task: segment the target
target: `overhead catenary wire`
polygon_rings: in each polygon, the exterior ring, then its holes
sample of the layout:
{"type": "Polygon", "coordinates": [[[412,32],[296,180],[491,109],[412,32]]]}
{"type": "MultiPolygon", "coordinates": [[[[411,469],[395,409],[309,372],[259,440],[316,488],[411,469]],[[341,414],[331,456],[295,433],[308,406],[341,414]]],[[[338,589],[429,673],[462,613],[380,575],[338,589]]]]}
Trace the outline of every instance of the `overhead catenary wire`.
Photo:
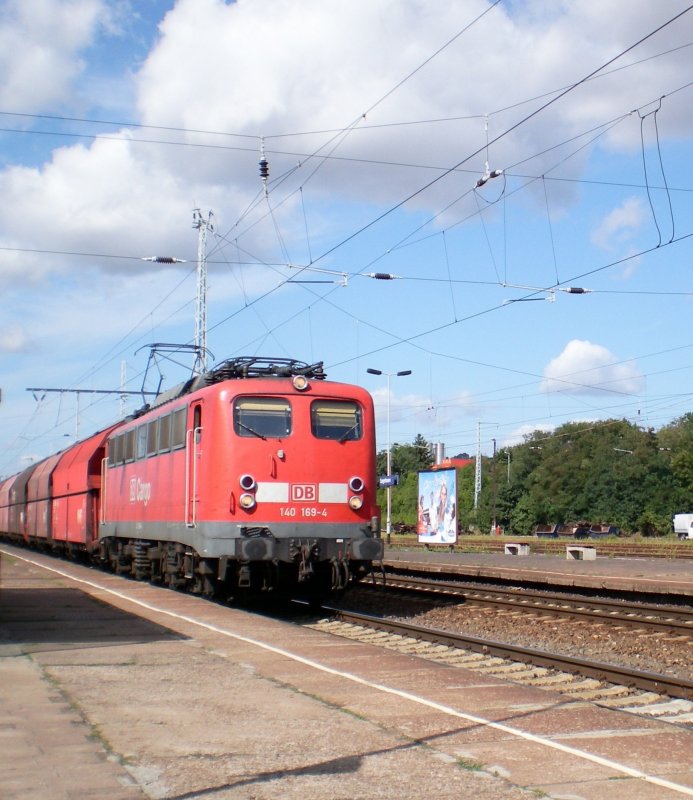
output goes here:
{"type": "Polygon", "coordinates": [[[445,43],[380,97],[347,126],[339,131],[330,139],[310,155],[308,159],[318,159],[318,163],[303,182],[302,186],[315,175],[324,162],[325,158],[333,153],[350,132],[354,129],[376,108],[455,41],[501,2],[501,0],[496,0],[445,43]]]}
{"type": "MultiPolygon", "coordinates": [[[[231,137],[258,141],[262,134],[204,129],[137,122],[133,120],[120,120],[67,116],[56,114],[40,114],[1,109],[0,116],[79,123],[86,125],[100,125],[131,129],[156,130],[188,134],[200,134],[211,136],[231,137]]],[[[566,84],[554,89],[490,111],[474,113],[461,116],[396,121],[383,123],[369,123],[360,125],[358,130],[366,132],[373,129],[410,126],[453,122],[491,117],[550,96],[565,89],[566,84]]],[[[598,80],[693,46],[693,42],[688,42],[609,70],[605,70],[589,80],[598,80]]],[[[342,128],[267,133],[263,138],[270,140],[332,134],[342,132],[342,128]]],[[[10,132],[31,134],[33,131],[22,129],[6,129],[10,132]]],[[[55,131],[53,135],[59,136],[60,132],[55,131]]]]}
{"type": "MultiPolygon", "coordinates": [[[[553,176],[549,173],[566,160],[561,160],[549,170],[540,175],[517,173],[518,166],[578,139],[594,131],[601,131],[597,135],[602,135],[634,113],[638,113],[656,101],[647,101],[641,107],[582,133],[573,136],[540,152],[527,157],[505,168],[504,174],[511,174],[516,177],[538,180],[609,187],[638,188],[647,189],[648,184],[599,179],[591,179],[561,176],[553,176]]],[[[33,253],[45,255],[59,255],[130,260],[141,260],[141,256],[109,253],[10,246],[0,246],[0,251],[33,253]]],[[[397,167],[411,167],[419,169],[448,169],[439,165],[396,162],[331,155],[324,158],[397,167]]],[[[669,194],[673,191],[691,193],[693,189],[688,187],[667,185],[665,177],[665,189],[669,194]]],[[[693,80],[661,96],[662,100],[693,85],[693,80]]],[[[434,221],[438,215],[434,215],[418,229],[434,221]]],[[[458,198],[438,213],[444,212],[461,198],[458,198]]],[[[595,139],[591,139],[584,147],[592,143],[595,139]]],[[[389,249],[401,246],[401,242],[389,249]]],[[[474,175],[474,170],[469,169],[469,173],[474,175]]],[[[468,217],[459,221],[465,222],[468,217]]],[[[220,240],[226,238],[219,235],[220,240]]],[[[520,191],[516,188],[513,193],[520,191]]],[[[240,218],[247,215],[247,211],[240,218]]]]}
{"type": "MultiPolygon", "coordinates": [[[[407,280],[408,278],[406,277],[403,279],[407,280]]],[[[307,307],[310,309],[311,307],[312,306],[307,307]]],[[[312,262],[312,258],[311,256],[311,260],[312,262]]],[[[387,273],[383,273],[381,274],[385,274],[387,273]]],[[[545,180],[544,178],[541,179],[545,180]]],[[[451,282],[450,280],[449,282],[451,282]]]]}
{"type": "MultiPolygon", "coordinates": [[[[495,144],[580,86],[592,77],[679,19],[693,8],[693,4],[686,8],[614,56],[519,120],[494,137],[488,144],[495,144]]],[[[483,151],[487,144],[483,145],[410,194],[340,241],[323,252],[315,261],[319,261],[378,223],[397,210],[433,186],[453,171],[469,161],[483,151]]]]}
{"type": "MultiPolygon", "coordinates": [[[[587,274],[591,274],[598,271],[605,269],[610,266],[616,263],[620,263],[629,259],[637,257],[643,253],[637,253],[627,257],[595,269],[578,277],[583,277],[587,274]]],[[[419,338],[432,331],[428,331],[419,334],[415,337],[411,337],[408,341],[411,341],[415,338],[419,338]]],[[[379,348],[379,349],[368,354],[362,354],[367,355],[373,354],[373,352],[379,352],[383,349],[388,349],[386,348],[379,348]]],[[[489,313],[487,312],[494,309],[486,309],[488,310],[478,313],[489,313]]],[[[470,317],[466,318],[469,319],[478,316],[478,314],[475,314],[470,317]]],[[[687,235],[681,238],[687,238],[691,235],[687,235]]],[[[445,325],[444,328],[449,326],[445,325]]],[[[435,330],[441,330],[439,328],[435,330]]],[[[645,252],[650,252],[648,251],[642,251],[645,252]]],[[[465,321],[463,320],[457,320],[460,321],[465,321]]]]}
{"type": "MultiPolygon", "coordinates": [[[[600,137],[607,134],[616,126],[639,111],[636,109],[608,121],[541,151],[505,168],[504,176],[527,178],[527,183],[508,191],[504,187],[501,195],[504,201],[509,197],[527,188],[531,183],[539,180],[588,185],[619,186],[626,188],[646,188],[646,184],[626,184],[622,182],[589,180],[550,175],[557,168],[582,150],[593,143],[600,137]],[[594,136],[547,169],[540,175],[523,174],[516,171],[518,165],[542,156],[595,131],[594,136]]],[[[436,219],[446,212],[470,192],[468,188],[464,193],[428,218],[396,243],[390,246],[386,252],[389,253],[401,247],[419,244],[423,238],[412,238],[417,233],[433,223],[436,219]]],[[[449,223],[444,230],[449,231],[481,213],[477,202],[477,210],[473,214],[469,214],[453,223],[449,223]]],[[[667,187],[667,192],[676,191],[692,192],[693,189],[667,187]]],[[[368,264],[366,268],[376,262],[381,256],[368,264]]],[[[651,105],[649,100],[643,107],[651,105]]],[[[693,85],[690,81],[685,87],[693,85]]]]}

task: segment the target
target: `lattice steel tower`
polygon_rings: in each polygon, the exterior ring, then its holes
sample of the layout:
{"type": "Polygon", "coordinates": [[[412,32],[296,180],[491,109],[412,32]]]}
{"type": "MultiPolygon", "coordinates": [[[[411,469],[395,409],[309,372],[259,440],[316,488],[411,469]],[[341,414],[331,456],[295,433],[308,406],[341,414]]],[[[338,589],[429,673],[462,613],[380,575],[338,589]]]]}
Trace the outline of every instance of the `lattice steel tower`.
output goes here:
{"type": "Polygon", "coordinates": [[[475,476],[474,501],[474,509],[477,509],[482,485],[481,466],[481,452],[480,421],[477,424],[477,446],[476,453],[475,476]]]}
{"type": "Polygon", "coordinates": [[[193,213],[193,227],[198,229],[197,279],[194,345],[196,349],[196,358],[193,368],[193,374],[204,374],[207,370],[207,232],[214,230],[211,210],[205,220],[199,209],[195,209],[193,213]]]}

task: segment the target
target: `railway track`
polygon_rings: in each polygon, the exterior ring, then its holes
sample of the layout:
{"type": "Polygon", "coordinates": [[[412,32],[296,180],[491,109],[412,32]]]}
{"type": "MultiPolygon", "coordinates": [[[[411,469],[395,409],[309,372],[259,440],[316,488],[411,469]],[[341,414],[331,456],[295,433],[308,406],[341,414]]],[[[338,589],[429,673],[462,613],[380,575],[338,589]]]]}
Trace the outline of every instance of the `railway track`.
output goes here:
{"type": "Polygon", "coordinates": [[[395,590],[458,602],[514,611],[520,609],[531,612],[618,625],[626,625],[646,630],[673,634],[693,634],[693,608],[621,600],[589,598],[570,594],[532,591],[522,587],[489,587],[484,585],[464,584],[419,577],[410,577],[388,574],[385,586],[388,591],[395,590]]]}
{"type": "Polygon", "coordinates": [[[689,726],[693,724],[693,682],[684,679],[523,647],[381,617],[332,608],[328,617],[304,623],[310,627],[339,636],[411,654],[455,667],[465,668],[482,674],[560,692],[570,697],[629,712],[657,718],[679,725],[689,726]]]}
{"type": "Polygon", "coordinates": [[[536,591],[518,587],[495,587],[388,573],[385,588],[364,585],[316,626],[335,634],[395,649],[513,681],[548,688],[576,698],[689,726],[693,724],[693,683],[688,676],[693,639],[693,612],[687,607],[573,595],[565,592],[536,591]],[[656,669],[649,671],[632,664],[619,648],[623,641],[629,642],[637,655],[648,654],[656,669]],[[607,658],[593,657],[601,648],[591,646],[597,640],[607,658]],[[486,629],[499,632],[495,637],[487,635],[486,629]],[[513,640],[512,635],[523,627],[524,631],[513,640]],[[587,642],[584,652],[579,642],[587,642]],[[572,640],[566,649],[565,638],[572,640]]]}

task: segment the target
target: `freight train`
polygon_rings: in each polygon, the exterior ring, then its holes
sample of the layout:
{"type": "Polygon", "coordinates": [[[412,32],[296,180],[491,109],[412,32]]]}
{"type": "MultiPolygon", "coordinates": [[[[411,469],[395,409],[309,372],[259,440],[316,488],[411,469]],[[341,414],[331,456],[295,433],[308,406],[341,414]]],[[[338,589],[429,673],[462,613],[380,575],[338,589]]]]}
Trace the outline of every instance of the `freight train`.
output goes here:
{"type": "Polygon", "coordinates": [[[204,594],[298,596],[318,600],[345,588],[369,574],[384,554],[376,494],[375,426],[372,397],[361,387],[326,380],[322,362],[311,365],[291,359],[234,358],[161,394],[143,409],[0,483],[0,533],[13,541],[71,556],[82,555],[118,573],[204,594]]]}

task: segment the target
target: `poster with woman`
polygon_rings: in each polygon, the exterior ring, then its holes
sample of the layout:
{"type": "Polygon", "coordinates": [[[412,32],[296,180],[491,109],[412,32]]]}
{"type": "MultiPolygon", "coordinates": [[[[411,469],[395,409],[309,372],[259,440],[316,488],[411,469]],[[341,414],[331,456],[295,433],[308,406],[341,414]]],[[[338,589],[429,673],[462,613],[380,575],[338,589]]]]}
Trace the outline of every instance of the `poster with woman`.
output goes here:
{"type": "Polygon", "coordinates": [[[457,505],[456,470],[452,469],[424,471],[418,473],[418,510],[417,531],[419,542],[427,544],[454,544],[457,540],[457,505]]]}

